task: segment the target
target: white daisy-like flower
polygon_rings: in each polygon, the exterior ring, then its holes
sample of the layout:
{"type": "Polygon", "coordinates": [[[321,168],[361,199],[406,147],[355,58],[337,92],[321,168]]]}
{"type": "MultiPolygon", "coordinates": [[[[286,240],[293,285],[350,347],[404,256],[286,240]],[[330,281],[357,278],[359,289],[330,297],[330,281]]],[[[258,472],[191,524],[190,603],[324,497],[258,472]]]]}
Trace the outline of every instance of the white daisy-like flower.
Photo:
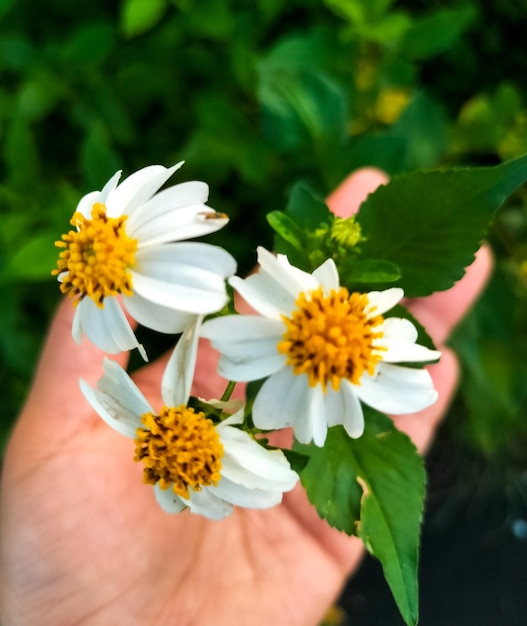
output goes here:
{"type": "Polygon", "coordinates": [[[144,350],[137,340],[117,297],[121,297],[123,306],[133,318],[146,327],[165,333],[181,333],[196,316],[220,310],[228,301],[224,280],[236,272],[236,264],[232,256],[221,248],[204,243],[183,241],[216,231],[228,222],[227,216],[205,206],[208,196],[208,187],[204,182],[194,181],[186,182],[158,191],[182,163],[169,168],[154,164],[139,170],[118,184],[121,172],[117,172],[100,191],[91,192],[81,199],[71,221],[75,229],[68,232],[56,245],[62,249],[56,271],[62,292],[73,298],[76,308],[73,326],[73,337],[79,344],[84,333],[98,347],[111,354],[137,347],[146,359],[144,350]]]}
{"type": "Polygon", "coordinates": [[[225,402],[213,400],[206,403],[225,412],[236,411],[217,424],[202,412],[192,409],[188,404],[197,351],[198,328],[201,318],[181,335],[181,337],[166,368],[162,383],[162,397],[165,405],[157,414],[126,372],[115,361],[104,358],[104,375],[98,382],[97,389],[93,389],[84,380],[80,381],[81,389],[88,401],[105,422],[120,433],[135,440],[135,460],[144,464],[144,482],[153,485],[155,496],[160,506],[168,513],[176,513],[186,509],[212,519],[221,519],[233,512],[233,506],[256,509],[268,508],[281,502],[283,494],[294,487],[298,478],[281,450],[267,450],[247,433],[237,427],[243,420],[243,405],[239,401],[225,402]]]}
{"type": "Polygon", "coordinates": [[[263,248],[258,248],[259,271],[245,279],[233,276],[229,282],[259,315],[231,315],[210,320],[203,325],[201,332],[221,354],[219,369],[221,375],[232,381],[249,381],[267,378],[257,394],[252,410],[254,424],[265,431],[292,426],[296,437],[302,443],[324,444],[328,427],[341,424],[352,438],[358,438],[364,431],[364,420],[361,402],[385,413],[402,414],[416,412],[434,403],[438,396],[427,370],[402,366],[395,363],[436,361],[441,353],[415,343],[418,335],[415,326],[406,319],[382,316],[403,298],[403,289],[396,288],[366,293],[352,293],[340,286],[338,273],[333,259],[326,261],[311,274],[292,266],[284,255],[275,256],[263,248]]]}

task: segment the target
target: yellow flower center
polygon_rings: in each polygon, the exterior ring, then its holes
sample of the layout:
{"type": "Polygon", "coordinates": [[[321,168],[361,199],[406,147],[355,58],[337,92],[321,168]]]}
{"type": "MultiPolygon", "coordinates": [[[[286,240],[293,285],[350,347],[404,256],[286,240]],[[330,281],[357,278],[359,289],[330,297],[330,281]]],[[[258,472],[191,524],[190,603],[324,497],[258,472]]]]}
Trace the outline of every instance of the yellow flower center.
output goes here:
{"type": "Polygon", "coordinates": [[[380,351],[384,349],[373,342],[383,336],[382,331],[375,329],[385,320],[381,315],[367,316],[369,301],[366,294],[354,293],[350,294],[345,287],[333,291],[326,297],[321,287],[314,291],[300,294],[296,302],[298,308],[293,311],[291,318],[282,316],[287,328],[282,340],[277,346],[280,353],[287,355],[287,364],[293,367],[296,375],[307,374],[310,386],[321,384],[325,393],[328,383],[338,392],[342,378],[355,384],[359,384],[364,371],[372,376],[376,365],[381,359],[380,351]]]}
{"type": "Polygon", "coordinates": [[[91,219],[87,219],[79,212],[74,213],[70,223],[77,228],[62,236],[62,240],[55,242],[56,246],[64,249],[59,255],[58,266],[51,274],[56,275],[67,272],[60,286],[62,292],[74,298],[79,297],[76,302],[84,296],[89,296],[102,309],[105,297],[119,294],[132,295],[132,280],[128,269],[134,265],[138,241],[127,236],[124,226],[127,216],[116,218],[107,218],[105,205],[96,202],[92,208],[91,219]]]}
{"type": "Polygon", "coordinates": [[[161,489],[166,489],[171,486],[175,494],[186,499],[190,498],[189,489],[200,491],[202,487],[212,485],[216,486],[221,478],[220,471],[222,466],[223,446],[212,421],[201,412],[196,413],[192,408],[181,406],[176,408],[163,408],[160,415],[149,413],[142,415],[142,422],[146,428],[139,427],[137,431],[135,456],[134,460],[144,462],[143,479],[145,483],[154,485],[158,482],[161,489]]]}

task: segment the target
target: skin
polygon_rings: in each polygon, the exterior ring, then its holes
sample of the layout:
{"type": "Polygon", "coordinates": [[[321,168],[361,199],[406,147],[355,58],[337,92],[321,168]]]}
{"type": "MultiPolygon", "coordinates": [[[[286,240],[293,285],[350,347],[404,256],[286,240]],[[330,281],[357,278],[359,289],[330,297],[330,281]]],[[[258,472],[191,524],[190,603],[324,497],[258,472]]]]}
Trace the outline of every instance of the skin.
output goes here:
{"type": "MultiPolygon", "coordinates": [[[[29,397],[17,423],[6,454],[2,480],[0,519],[0,622],[6,626],[82,626],[246,625],[317,625],[364,554],[361,541],[338,532],[319,519],[300,485],[284,497],[283,504],[265,511],[236,510],[231,517],[216,523],[191,514],[167,515],[156,505],[152,488],[142,483],[142,465],[133,462],[133,442],[112,431],[93,411],[79,391],[79,377],[94,385],[102,373],[102,353],[86,341],[79,347],[71,340],[72,305],[63,301],[51,325],[29,397]]],[[[469,308],[487,280],[492,263],[488,249],[482,248],[463,279],[449,291],[407,303],[416,316],[423,322],[443,353],[441,361],[429,369],[439,392],[439,402],[421,413],[394,418],[398,427],[408,433],[422,452],[426,449],[454,391],[459,374],[455,356],[443,345],[451,330],[469,308]]],[[[354,212],[368,193],[387,180],[382,173],[367,168],[349,177],[327,200],[335,214],[347,216],[354,212]]],[[[217,357],[205,342],[200,348],[194,393],[207,398],[219,397],[226,383],[216,374],[217,357]]],[[[134,379],[155,407],[162,406],[158,388],[165,362],[160,360],[140,369],[134,379]]],[[[125,366],[128,356],[124,353],[114,358],[125,366]]]]}

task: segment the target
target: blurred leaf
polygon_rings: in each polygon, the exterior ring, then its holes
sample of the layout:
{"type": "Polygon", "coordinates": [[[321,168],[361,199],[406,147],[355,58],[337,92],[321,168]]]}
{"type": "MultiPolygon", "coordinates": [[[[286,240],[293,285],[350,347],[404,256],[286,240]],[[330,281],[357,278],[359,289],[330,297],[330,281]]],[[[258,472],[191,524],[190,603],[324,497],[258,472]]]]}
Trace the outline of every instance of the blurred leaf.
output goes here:
{"type": "Polygon", "coordinates": [[[85,65],[99,65],[106,59],[111,52],[115,42],[115,37],[114,28],[108,23],[100,23],[84,25],[71,36],[68,41],[64,43],[63,52],[64,56],[72,63],[85,65]]]}
{"type": "Polygon", "coordinates": [[[523,408],[527,400],[527,390],[525,383],[527,376],[527,348],[524,334],[518,327],[523,325],[518,314],[518,302],[517,286],[499,264],[485,291],[470,313],[455,330],[449,342],[460,359],[463,370],[461,393],[468,409],[468,420],[458,425],[457,432],[463,430],[466,439],[474,449],[482,451],[487,457],[499,458],[507,455],[512,442],[527,434],[527,426],[523,408]]]}
{"type": "Polygon", "coordinates": [[[11,177],[17,184],[24,183],[32,183],[37,176],[40,165],[40,161],[34,134],[31,125],[24,117],[18,116],[10,124],[7,129],[4,151],[4,158],[11,177]]]}
{"type": "Polygon", "coordinates": [[[32,236],[21,242],[16,253],[12,257],[7,269],[7,276],[13,279],[30,281],[39,280],[51,280],[51,271],[56,267],[56,263],[58,256],[58,250],[53,244],[57,234],[51,231],[47,231],[32,236]]]}
{"type": "Polygon", "coordinates": [[[258,98],[262,107],[264,128],[270,142],[279,149],[291,149],[303,144],[342,139],[346,133],[347,99],[343,90],[323,69],[320,63],[321,51],[324,47],[321,39],[317,36],[291,37],[280,41],[258,65],[259,82],[258,87],[258,98]]]}
{"type": "Polygon", "coordinates": [[[22,87],[19,94],[19,100],[18,104],[21,117],[26,119],[35,121],[45,117],[53,110],[59,100],[64,94],[63,86],[52,76],[48,74],[44,74],[35,76],[22,87]]]}
{"type": "Polygon", "coordinates": [[[387,417],[369,408],[365,408],[365,432],[358,440],[351,439],[340,425],[330,428],[324,448],[295,444],[294,449],[310,456],[308,464],[299,474],[309,499],[315,506],[319,514],[333,526],[350,534],[357,534],[363,541],[368,550],[381,561],[385,576],[406,624],[416,624],[418,611],[417,570],[420,525],[422,520],[425,477],[422,459],[407,436],[396,429],[387,417]]]}
{"type": "Polygon", "coordinates": [[[108,179],[118,170],[122,167],[121,161],[117,154],[113,151],[107,134],[102,126],[99,124],[94,126],[86,137],[81,148],[81,161],[89,187],[96,189],[100,188],[101,184],[108,179]]]}
{"type": "Polygon", "coordinates": [[[527,156],[495,167],[422,172],[401,176],[378,188],[361,206],[358,217],[366,241],[361,246],[363,257],[389,260],[401,268],[402,278],[397,284],[403,288],[407,297],[424,296],[450,287],[463,276],[464,270],[472,261],[495,210],[511,193],[527,180],[527,156]]]}
{"type": "Polygon", "coordinates": [[[168,0],[125,0],[121,10],[121,25],[126,36],[133,37],[146,32],[157,24],[163,16],[167,8],[168,0]]]}
{"type": "Polygon", "coordinates": [[[324,0],[324,4],[338,15],[344,18],[351,24],[361,25],[368,22],[375,22],[382,19],[395,0],[370,0],[365,2],[364,0],[324,0]]]}
{"type": "Polygon", "coordinates": [[[458,40],[467,27],[472,24],[478,15],[472,6],[466,5],[456,9],[440,9],[421,18],[414,18],[410,26],[404,35],[400,44],[400,50],[402,54],[411,59],[424,59],[435,56],[451,48],[458,40]]]}
{"type": "Polygon", "coordinates": [[[0,19],[4,14],[8,12],[11,7],[15,4],[15,0],[0,0],[0,19]]]}
{"type": "Polygon", "coordinates": [[[435,167],[446,150],[447,140],[447,130],[446,117],[442,109],[437,102],[424,92],[417,92],[409,104],[402,113],[398,121],[391,127],[389,134],[403,138],[406,142],[404,164],[406,170],[411,170],[417,168],[435,167]]]}

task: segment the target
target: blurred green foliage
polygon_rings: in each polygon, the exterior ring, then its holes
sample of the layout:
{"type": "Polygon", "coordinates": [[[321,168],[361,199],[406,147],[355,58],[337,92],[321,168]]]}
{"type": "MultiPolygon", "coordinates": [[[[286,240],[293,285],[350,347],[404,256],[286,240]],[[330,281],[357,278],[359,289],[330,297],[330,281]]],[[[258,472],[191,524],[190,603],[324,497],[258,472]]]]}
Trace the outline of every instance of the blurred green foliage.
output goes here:
{"type": "MultiPolygon", "coordinates": [[[[527,57],[522,50],[521,20],[527,12],[522,0],[400,0],[208,0],[96,0],[65,3],[54,0],[0,0],[0,322],[1,440],[5,439],[24,397],[58,292],[50,273],[57,257],[53,242],[65,231],[80,195],[103,185],[118,168],[128,173],[153,162],[168,165],[186,159],[178,180],[201,179],[211,184],[210,206],[230,214],[231,225],[212,238],[237,256],[242,274],[253,265],[255,245],[271,245],[272,234],[264,215],[285,208],[290,190],[301,181],[323,197],[354,169],[367,165],[381,167],[391,175],[436,166],[495,164],[527,152],[527,57]]],[[[460,355],[464,374],[459,400],[466,410],[453,426],[462,444],[491,462],[524,465],[527,436],[526,404],[527,204],[525,192],[519,191],[501,211],[489,236],[496,253],[496,275],[483,299],[456,334],[453,343],[460,355]]]]}

